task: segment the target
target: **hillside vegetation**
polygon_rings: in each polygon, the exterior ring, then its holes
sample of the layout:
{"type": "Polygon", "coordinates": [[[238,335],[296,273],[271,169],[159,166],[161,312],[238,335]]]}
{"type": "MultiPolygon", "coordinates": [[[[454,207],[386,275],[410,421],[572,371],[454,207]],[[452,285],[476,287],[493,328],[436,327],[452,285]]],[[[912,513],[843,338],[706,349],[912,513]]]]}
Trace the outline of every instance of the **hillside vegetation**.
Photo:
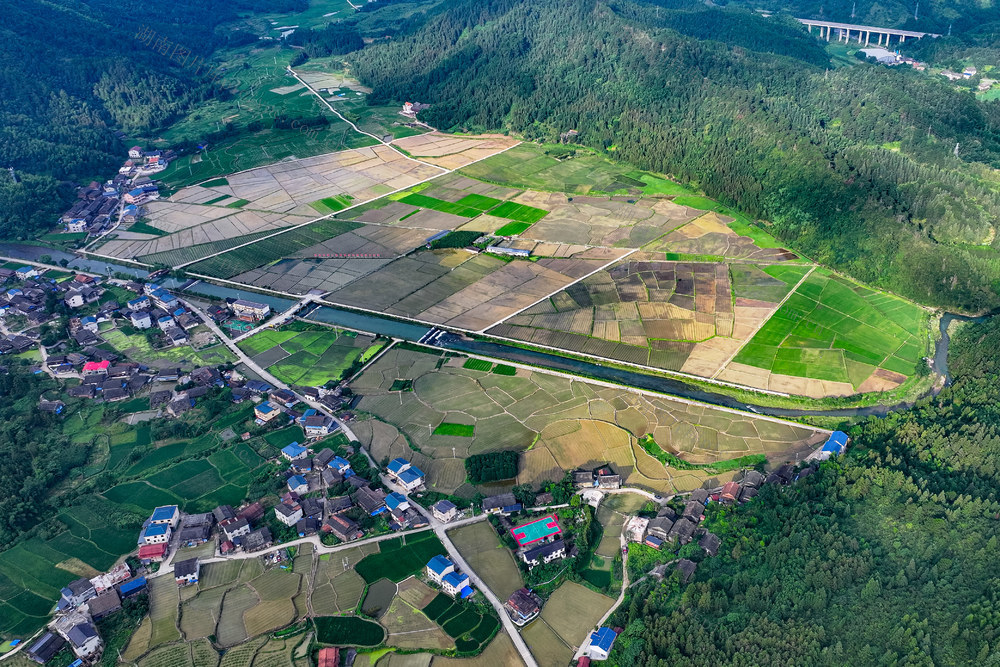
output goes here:
{"type": "Polygon", "coordinates": [[[406,31],[349,56],[354,72],[373,89],[372,104],[414,100],[433,104],[423,119],[444,130],[505,130],[552,142],[569,129],[579,130],[579,141],[643,168],[672,174],[723,201],[771,223],[770,231],[808,256],[925,303],[976,310],[1000,306],[1000,239],[992,226],[1000,210],[1000,197],[993,169],[1000,166],[999,105],[979,101],[940,78],[907,69],[863,65],[831,70],[822,47],[788,17],[763,18],[743,11],[703,7],[671,8],[630,0],[536,0],[458,0],[414,16],[406,31]]]}
{"type": "Polygon", "coordinates": [[[1000,635],[994,557],[998,542],[1000,428],[994,390],[1000,370],[1000,321],[968,326],[954,341],[956,384],[910,411],[868,421],[851,430],[852,444],[844,460],[825,463],[818,473],[787,488],[768,486],[753,502],[737,508],[709,513],[708,526],[720,534],[723,545],[717,557],[702,560],[694,582],[684,586],[674,577],[638,588],[614,621],[628,628],[610,664],[629,665],[807,664],[816,665],[945,665],[981,663],[994,658],[1000,635]],[[739,662],[733,652],[752,657],[750,662],[739,662]]]}

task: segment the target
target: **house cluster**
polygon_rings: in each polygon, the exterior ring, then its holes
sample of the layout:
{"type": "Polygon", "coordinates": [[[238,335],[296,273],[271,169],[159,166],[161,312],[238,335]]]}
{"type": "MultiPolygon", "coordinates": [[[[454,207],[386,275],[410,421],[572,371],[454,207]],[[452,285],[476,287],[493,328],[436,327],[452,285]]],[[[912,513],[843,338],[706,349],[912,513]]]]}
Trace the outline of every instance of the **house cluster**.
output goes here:
{"type": "Polygon", "coordinates": [[[405,458],[396,458],[389,462],[387,468],[387,472],[390,479],[401,487],[408,493],[420,490],[424,488],[425,480],[425,473],[405,458]]]}
{"type": "MultiPolygon", "coordinates": [[[[65,298],[72,296],[74,302],[81,300],[80,306],[97,301],[104,292],[97,285],[97,280],[89,276],[77,275],[71,280],[59,282],[45,276],[47,271],[30,266],[23,266],[16,269],[0,268],[0,284],[7,288],[0,293],[0,317],[19,316],[25,318],[29,326],[36,326],[54,318],[55,314],[49,310],[49,295],[55,294],[65,298]]],[[[12,349],[6,346],[0,346],[0,354],[22,352],[30,347],[22,349],[12,349]]]]}
{"type": "Polygon", "coordinates": [[[520,627],[525,625],[535,619],[540,612],[542,604],[542,599],[527,588],[522,588],[513,592],[503,606],[514,623],[514,624],[520,627]]]}
{"type": "Polygon", "coordinates": [[[444,555],[436,555],[425,565],[425,571],[428,578],[439,586],[444,593],[454,598],[466,599],[474,595],[475,591],[471,586],[469,576],[458,571],[452,561],[444,555]]]}
{"type": "Polygon", "coordinates": [[[220,553],[225,555],[238,551],[250,553],[262,550],[272,546],[274,540],[270,530],[265,526],[254,528],[254,524],[259,522],[265,517],[265,508],[258,502],[253,502],[237,510],[227,504],[215,508],[212,513],[212,517],[219,527],[220,553]]]}
{"type": "Polygon", "coordinates": [[[172,346],[182,345],[190,343],[188,332],[202,323],[195,314],[187,310],[172,293],[156,283],[148,283],[141,286],[137,297],[127,302],[127,317],[132,327],[143,330],[157,327],[172,346]]]}
{"type": "Polygon", "coordinates": [[[596,488],[603,489],[617,489],[621,488],[622,482],[621,476],[614,471],[610,464],[605,465],[589,470],[577,470],[572,472],[572,477],[575,488],[580,489],[596,488]]]}
{"type": "Polygon", "coordinates": [[[113,227],[119,207],[124,204],[121,212],[122,222],[130,223],[137,221],[141,214],[139,204],[159,198],[158,188],[150,176],[165,169],[175,156],[173,151],[144,150],[134,145],[129,151],[129,157],[118,170],[118,174],[103,184],[94,181],[78,190],[76,202],[61,216],[59,221],[69,233],[85,232],[90,235],[97,235],[113,227]]]}
{"type": "Polygon", "coordinates": [[[120,610],[124,600],[146,591],[146,581],[144,577],[135,577],[127,564],[123,563],[106,572],[89,579],[81,578],[71,582],[61,590],[61,596],[57,604],[55,617],[43,634],[28,647],[26,653],[29,658],[40,664],[48,662],[68,645],[77,658],[76,665],[92,664],[101,657],[104,647],[104,643],[95,626],[95,622],[120,610]]]}
{"type": "Polygon", "coordinates": [[[485,514],[497,514],[506,517],[523,510],[523,506],[517,501],[513,493],[504,493],[486,497],[482,500],[482,508],[485,514]]]}

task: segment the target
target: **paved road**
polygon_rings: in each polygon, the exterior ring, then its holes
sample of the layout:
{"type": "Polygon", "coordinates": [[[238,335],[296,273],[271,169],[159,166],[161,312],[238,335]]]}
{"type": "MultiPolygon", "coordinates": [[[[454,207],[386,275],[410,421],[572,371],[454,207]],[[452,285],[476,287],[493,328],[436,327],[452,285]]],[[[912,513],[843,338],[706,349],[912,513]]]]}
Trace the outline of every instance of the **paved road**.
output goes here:
{"type": "MultiPolygon", "coordinates": [[[[522,659],[527,667],[539,667],[520,634],[504,608],[502,603],[462,556],[458,549],[447,535],[447,531],[475,521],[486,519],[487,515],[481,515],[470,520],[441,523],[432,513],[416,503],[410,504],[427,519],[431,527],[444,545],[454,563],[458,566],[461,571],[467,574],[475,587],[487,600],[496,611],[506,631],[511,638],[522,659]]],[[[393,483],[390,479],[383,477],[383,482],[390,488],[405,495],[405,490],[393,483]]]]}
{"type": "MultiPolygon", "coordinates": [[[[289,390],[301,401],[334,420],[346,436],[353,441],[359,440],[345,422],[334,415],[323,405],[298,393],[286,383],[282,382],[257,364],[239,348],[235,341],[226,336],[214,321],[203,311],[183,298],[179,300],[194,313],[198,315],[216,336],[237,356],[240,361],[266,381],[276,387],[289,390]]],[[[370,455],[363,449],[371,462],[370,455]]]]}

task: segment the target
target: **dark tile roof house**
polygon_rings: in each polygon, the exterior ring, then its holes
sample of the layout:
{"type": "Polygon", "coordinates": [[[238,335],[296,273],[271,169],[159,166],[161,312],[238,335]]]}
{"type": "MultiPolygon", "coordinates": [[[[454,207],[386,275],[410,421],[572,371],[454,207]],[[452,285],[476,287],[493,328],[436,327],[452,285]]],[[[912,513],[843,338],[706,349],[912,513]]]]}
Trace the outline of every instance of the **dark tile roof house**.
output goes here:
{"type": "Polygon", "coordinates": [[[65,640],[58,634],[51,632],[46,632],[33,644],[27,649],[27,655],[36,662],[43,664],[52,659],[65,645],[65,640]]]}
{"type": "Polygon", "coordinates": [[[696,522],[700,521],[703,515],[705,507],[702,503],[692,500],[687,502],[682,513],[684,517],[696,522]]]}
{"type": "Polygon", "coordinates": [[[357,475],[355,475],[346,479],[347,483],[351,486],[358,489],[366,487],[372,483],[370,481],[364,478],[357,475]]]}
{"type": "Polygon", "coordinates": [[[487,497],[483,499],[482,507],[485,512],[499,512],[505,507],[511,506],[518,503],[513,493],[507,493],[487,497]]]}
{"type": "Polygon", "coordinates": [[[647,533],[663,540],[667,539],[674,524],[673,520],[665,516],[663,517],[657,517],[650,520],[647,526],[647,533]]]}
{"type": "Polygon", "coordinates": [[[327,509],[330,514],[337,514],[346,511],[353,506],[353,502],[349,496],[338,496],[327,500],[327,509]]]}
{"type": "Polygon", "coordinates": [[[741,485],[744,487],[750,487],[759,488],[763,483],[765,478],[763,474],[755,470],[751,470],[746,473],[741,481],[741,485]]]}
{"type": "Polygon", "coordinates": [[[565,553],[566,545],[564,540],[558,539],[557,540],[539,545],[526,550],[521,553],[522,558],[530,567],[562,557],[565,553]]]}
{"type": "Polygon", "coordinates": [[[179,541],[185,544],[190,545],[205,543],[208,540],[211,529],[211,525],[204,525],[183,526],[179,533],[179,541]]]}
{"type": "Polygon", "coordinates": [[[680,574],[683,583],[687,583],[695,573],[697,569],[697,563],[687,559],[679,559],[676,563],[676,569],[680,574]]]}
{"type": "Polygon", "coordinates": [[[212,513],[216,522],[218,523],[235,518],[236,514],[232,507],[228,505],[220,505],[214,509],[212,513]]]}
{"type": "Polygon", "coordinates": [[[344,479],[342,474],[335,470],[330,468],[324,468],[321,474],[321,478],[324,484],[328,486],[333,486],[341,483],[344,479]]]}
{"type": "Polygon", "coordinates": [[[238,517],[245,518],[251,522],[260,520],[265,515],[265,510],[260,502],[254,502],[241,509],[237,514],[238,517]]]}
{"type": "Polygon", "coordinates": [[[315,534],[320,529],[320,522],[315,518],[304,518],[296,522],[296,531],[299,537],[303,537],[315,534]]]}
{"type": "Polygon", "coordinates": [[[362,487],[355,493],[354,500],[363,510],[371,515],[377,514],[385,508],[385,494],[379,490],[373,490],[369,487],[362,487]]]}
{"type": "Polygon", "coordinates": [[[701,548],[710,556],[714,556],[716,555],[721,544],[721,539],[716,535],[710,532],[706,532],[700,539],[698,543],[701,548]]]}
{"type": "Polygon", "coordinates": [[[158,391],[149,393],[150,407],[152,409],[169,402],[172,397],[172,393],[169,391],[158,391]]]}
{"type": "Polygon", "coordinates": [[[245,551],[257,551],[271,546],[273,539],[268,528],[264,527],[252,532],[243,538],[242,544],[245,551]]]}
{"type": "Polygon", "coordinates": [[[86,398],[94,398],[96,394],[96,389],[94,384],[82,384],[68,388],[67,392],[71,397],[86,398]]]}
{"type": "Polygon", "coordinates": [[[747,502],[755,497],[759,492],[757,488],[751,487],[743,487],[740,491],[738,498],[738,500],[741,504],[747,502]]]}
{"type": "Polygon", "coordinates": [[[328,448],[324,448],[314,456],[313,462],[316,468],[321,468],[326,467],[335,456],[334,452],[328,448]]]}
{"type": "Polygon", "coordinates": [[[545,492],[546,493],[540,493],[535,496],[534,503],[534,507],[539,507],[553,504],[554,502],[553,494],[545,492]]]}
{"type": "Polygon", "coordinates": [[[189,399],[194,399],[202,397],[209,393],[209,389],[207,386],[197,386],[186,390],[186,394],[189,399]]]}
{"type": "Polygon", "coordinates": [[[323,512],[323,504],[318,500],[314,498],[306,498],[301,501],[301,505],[304,517],[311,517],[316,518],[321,516],[323,512]]]}
{"type": "Polygon", "coordinates": [[[704,504],[708,500],[710,495],[708,491],[704,488],[700,488],[693,491],[690,495],[690,500],[698,502],[704,504]]]}
{"type": "Polygon", "coordinates": [[[332,515],[323,523],[323,530],[329,532],[342,541],[350,541],[362,537],[363,533],[355,522],[348,518],[338,515],[332,515]]]}
{"type": "Polygon", "coordinates": [[[675,522],[668,534],[668,538],[676,539],[678,545],[685,545],[691,541],[698,526],[686,518],[682,517],[675,522]]]}
{"type": "Polygon", "coordinates": [[[88,602],[88,608],[94,620],[98,620],[103,617],[118,610],[122,607],[120,598],[118,592],[112,588],[103,592],[88,602]]]}

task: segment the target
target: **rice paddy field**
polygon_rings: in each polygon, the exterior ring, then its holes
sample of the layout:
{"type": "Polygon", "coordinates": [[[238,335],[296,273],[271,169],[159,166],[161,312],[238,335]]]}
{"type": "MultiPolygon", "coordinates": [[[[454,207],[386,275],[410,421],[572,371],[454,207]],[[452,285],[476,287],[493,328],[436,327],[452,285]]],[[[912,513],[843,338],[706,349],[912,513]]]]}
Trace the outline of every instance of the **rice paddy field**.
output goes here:
{"type": "Polygon", "coordinates": [[[348,369],[364,355],[373,356],[384,344],[369,336],[317,326],[316,329],[306,331],[285,329],[281,330],[265,329],[239,342],[240,348],[281,381],[290,384],[304,386],[321,386],[341,380],[348,369]]]}
{"type": "MultiPolygon", "coordinates": [[[[79,443],[95,440],[105,445],[91,474],[109,471],[127,480],[97,495],[92,495],[62,509],[57,518],[64,530],[48,538],[34,537],[0,553],[0,634],[25,637],[45,623],[62,587],[79,576],[91,577],[112,567],[121,556],[134,550],[141,524],[155,506],[178,503],[187,511],[208,511],[220,504],[238,504],[244,500],[252,471],[265,462],[247,442],[225,446],[218,433],[232,425],[252,419],[252,408],[235,408],[218,418],[209,433],[191,440],[151,442],[149,425],[127,428],[121,424],[109,430],[100,425],[100,410],[70,415],[64,435],[79,443]]],[[[167,632],[160,626],[160,632],[149,635],[157,642],[167,632]]]]}
{"type": "Polygon", "coordinates": [[[449,536],[465,559],[501,601],[505,600],[516,590],[524,586],[520,571],[509,549],[503,546],[489,522],[478,522],[450,531],[449,536]]]}
{"type": "Polygon", "coordinates": [[[924,310],[911,302],[866,288],[822,268],[812,273],[736,355],[732,363],[718,376],[722,379],[745,382],[748,377],[771,389],[809,395],[832,395],[895,389],[916,373],[917,366],[927,353],[927,318],[924,310]]]}
{"type": "Polygon", "coordinates": [[[623,391],[521,368],[512,377],[465,367],[465,359],[392,347],[351,384],[353,391],[362,397],[358,410],[375,416],[352,427],[376,460],[405,456],[426,472],[431,490],[472,496],[477,490],[465,482],[464,458],[472,454],[504,449],[522,450],[517,484],[559,479],[565,470],[612,462],[628,484],[666,493],[699,488],[709,475],[707,471],[670,468],[648,454],[638,443],[638,438],[650,433],[667,451],[693,463],[713,463],[751,454],[763,454],[773,461],[784,461],[799,452],[811,451],[825,434],[801,425],[765,419],[654,395],[623,391]],[[436,434],[433,429],[442,423],[465,424],[475,427],[472,437],[436,434]],[[400,379],[412,381],[412,392],[390,392],[389,388],[400,379]]]}
{"type": "Polygon", "coordinates": [[[158,368],[181,366],[187,370],[206,365],[215,366],[222,364],[235,362],[236,358],[225,345],[221,343],[197,350],[187,345],[154,349],[143,334],[127,334],[118,329],[111,329],[100,334],[104,341],[113,347],[115,351],[130,359],[141,359],[143,363],[158,368]]]}

